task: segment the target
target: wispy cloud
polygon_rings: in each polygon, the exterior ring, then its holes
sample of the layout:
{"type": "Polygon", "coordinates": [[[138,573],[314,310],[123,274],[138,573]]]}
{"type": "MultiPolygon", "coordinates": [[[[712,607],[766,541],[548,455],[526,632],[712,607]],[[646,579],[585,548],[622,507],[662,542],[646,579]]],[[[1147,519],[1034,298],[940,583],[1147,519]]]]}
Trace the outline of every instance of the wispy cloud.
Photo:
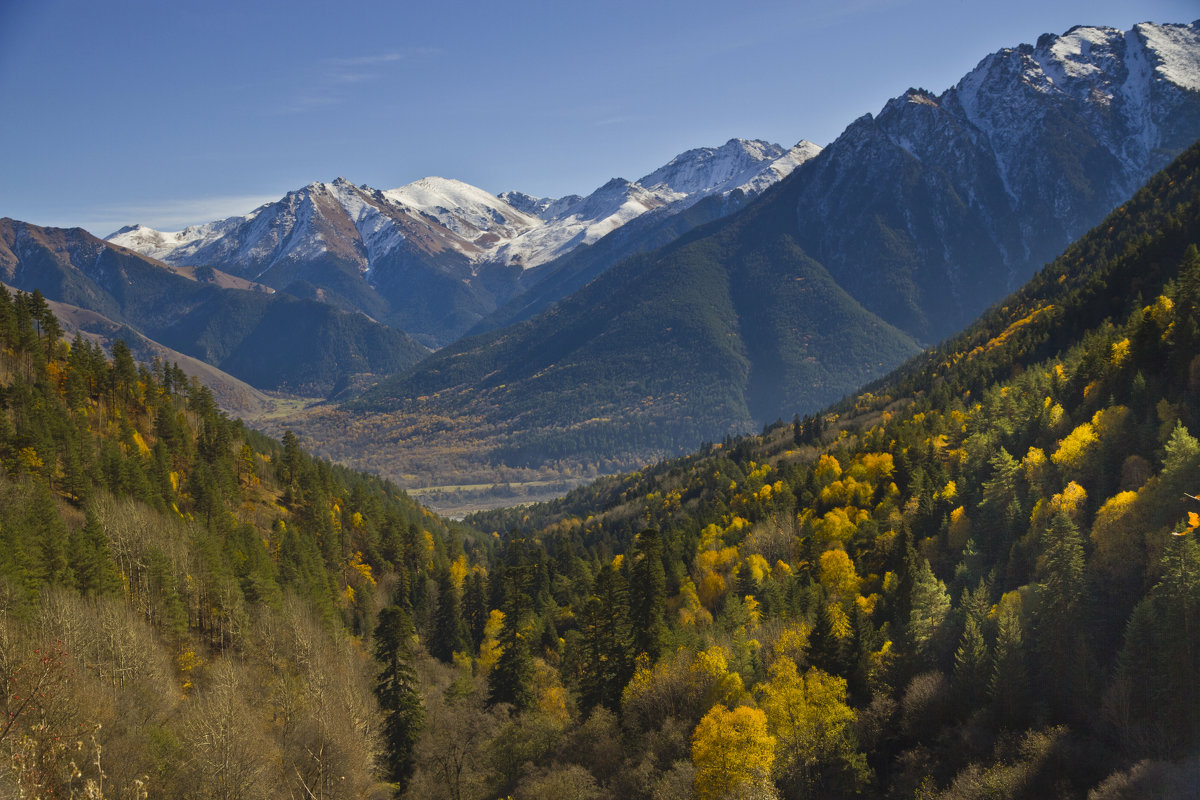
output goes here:
{"type": "Polygon", "coordinates": [[[323,63],[335,66],[348,67],[361,67],[381,65],[409,59],[414,57],[436,55],[442,52],[441,48],[429,47],[412,47],[386,53],[340,58],[329,58],[323,59],[323,63]]]}
{"type": "Polygon", "coordinates": [[[263,204],[278,200],[281,195],[217,195],[207,197],[150,204],[115,205],[80,209],[68,220],[48,221],[40,224],[64,227],[81,227],[98,236],[106,236],[124,226],[134,224],[142,224],[159,230],[176,231],[188,226],[247,214],[263,204]]]}
{"type": "Polygon", "coordinates": [[[278,111],[285,113],[298,113],[339,103],[344,100],[347,87],[364,83],[386,77],[390,69],[401,63],[437,55],[443,52],[437,47],[409,47],[382,53],[324,58],[315,63],[312,68],[313,76],[306,86],[304,92],[293,98],[278,111]]]}

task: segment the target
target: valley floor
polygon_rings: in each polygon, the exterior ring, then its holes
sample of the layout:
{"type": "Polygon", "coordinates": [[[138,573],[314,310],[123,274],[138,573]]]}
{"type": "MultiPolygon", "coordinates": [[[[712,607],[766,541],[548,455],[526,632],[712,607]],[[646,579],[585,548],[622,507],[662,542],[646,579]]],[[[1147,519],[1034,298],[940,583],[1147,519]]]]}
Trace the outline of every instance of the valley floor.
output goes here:
{"type": "Polygon", "coordinates": [[[427,507],[446,517],[459,518],[472,512],[545,501],[560,497],[575,487],[602,476],[638,468],[643,461],[607,459],[585,462],[569,460],[546,462],[533,467],[515,467],[499,463],[494,452],[504,444],[506,432],[472,418],[433,417],[413,414],[351,413],[309,398],[277,399],[274,407],[248,420],[255,427],[276,438],[291,429],[308,450],[341,464],[376,474],[396,484],[427,507]]]}

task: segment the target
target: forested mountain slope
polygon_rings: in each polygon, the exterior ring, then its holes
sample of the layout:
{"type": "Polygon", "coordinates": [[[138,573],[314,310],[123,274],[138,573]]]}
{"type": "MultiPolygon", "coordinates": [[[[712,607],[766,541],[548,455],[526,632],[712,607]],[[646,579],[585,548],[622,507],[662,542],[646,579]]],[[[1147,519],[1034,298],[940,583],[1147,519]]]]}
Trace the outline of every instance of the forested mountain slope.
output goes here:
{"type": "Polygon", "coordinates": [[[555,503],[474,516],[471,522],[504,535],[505,627],[522,620],[487,675],[490,695],[522,706],[521,731],[553,731],[525,752],[530,765],[491,786],[532,796],[547,785],[587,787],[588,796],[1063,798],[1187,797],[1200,782],[1200,656],[1193,634],[1200,611],[1200,441],[1192,433],[1200,428],[1200,150],[1197,144],[1035,278],[962,334],[832,410],[582,489],[555,503]],[[559,723],[546,708],[547,668],[580,704],[559,723]]]}
{"type": "Polygon", "coordinates": [[[970,330],[832,410],[584,489],[554,504],[474,517],[488,537],[441,522],[383,483],[306,457],[291,435],[276,445],[221,415],[205,390],[162,363],[140,369],[120,346],[111,363],[82,339],[66,346],[38,295],[0,296],[0,621],[7,792],[58,796],[305,797],[538,798],[913,797],[1082,798],[1185,797],[1200,776],[1200,657],[1189,634],[1200,614],[1200,514],[1192,497],[1200,480],[1200,393],[1200,144],[970,330]]]}
{"type": "Polygon", "coordinates": [[[787,232],[793,197],[785,187],[723,225],[701,227],[659,251],[626,260],[544,314],[520,324],[456,343],[398,378],[384,381],[348,406],[351,411],[476,415],[512,435],[495,458],[509,465],[526,465],[561,457],[645,458],[648,453],[677,451],[684,444],[740,431],[800,408],[819,408],[886,370],[917,350],[911,338],[866,312],[834,283],[822,266],[808,258],[787,232]]]}
{"type": "Polygon", "coordinates": [[[465,579],[485,565],[488,542],[433,516],[383,481],[311,459],[288,435],[280,445],[221,414],[208,390],[172,365],[137,366],[124,344],[115,345],[113,360],[80,337],[69,345],[58,337],[60,326],[38,294],[12,296],[0,286],[0,625],[1,795],[16,797],[160,797],[193,798],[364,797],[390,793],[385,781],[403,774],[390,757],[419,707],[416,686],[395,684],[410,672],[413,623],[425,638],[433,628],[438,580],[465,579]]]}

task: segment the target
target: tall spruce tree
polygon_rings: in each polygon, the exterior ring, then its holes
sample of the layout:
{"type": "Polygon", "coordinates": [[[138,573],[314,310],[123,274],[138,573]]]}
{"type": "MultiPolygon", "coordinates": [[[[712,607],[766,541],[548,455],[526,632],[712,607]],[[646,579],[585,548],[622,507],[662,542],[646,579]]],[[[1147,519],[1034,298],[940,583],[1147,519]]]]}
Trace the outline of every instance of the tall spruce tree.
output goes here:
{"type": "Polygon", "coordinates": [[[628,592],[621,574],[608,563],[597,574],[592,593],[585,605],[582,617],[583,648],[580,685],[582,703],[587,710],[602,705],[614,711],[619,708],[621,693],[633,672],[633,638],[628,616],[628,592]]]}
{"type": "Polygon", "coordinates": [[[472,652],[477,652],[483,639],[485,627],[489,614],[487,591],[484,575],[482,571],[476,570],[469,575],[465,582],[462,606],[463,614],[471,646],[472,652]]]}
{"type": "Polygon", "coordinates": [[[1084,553],[1079,529],[1065,512],[1059,511],[1052,519],[1043,536],[1043,565],[1038,586],[1040,599],[1037,621],[1037,649],[1039,686],[1048,705],[1061,719],[1084,713],[1089,688],[1093,682],[1083,609],[1086,587],[1084,553]]]}
{"type": "Polygon", "coordinates": [[[532,603],[525,589],[527,568],[520,564],[512,564],[506,570],[505,589],[504,618],[498,638],[501,652],[488,677],[488,705],[507,704],[518,710],[530,709],[534,701],[533,678],[534,667],[529,642],[529,627],[532,603]]]}
{"type": "Polygon", "coordinates": [[[1023,625],[1019,608],[1012,604],[1002,602],[999,607],[996,623],[996,638],[988,690],[997,717],[1003,725],[1016,729],[1024,723],[1029,703],[1029,680],[1024,641],[1023,625]]]}
{"type": "Polygon", "coordinates": [[[412,644],[415,634],[409,615],[397,605],[381,610],[375,632],[374,656],[380,665],[375,692],[384,716],[383,734],[387,749],[385,760],[387,776],[394,786],[397,798],[403,794],[414,770],[414,751],[424,719],[424,714],[417,677],[412,665],[412,644]]]}
{"type": "Polygon", "coordinates": [[[442,568],[437,572],[436,580],[438,591],[437,607],[435,612],[433,632],[430,639],[429,648],[431,655],[446,663],[451,663],[454,653],[464,650],[464,636],[459,594],[448,568],[442,568]]]}
{"type": "Polygon", "coordinates": [[[638,536],[633,556],[630,586],[630,614],[634,640],[633,645],[636,654],[645,653],[652,659],[656,659],[661,651],[662,641],[667,631],[665,619],[666,607],[666,576],[662,560],[662,548],[659,532],[654,529],[646,529],[638,536]]]}

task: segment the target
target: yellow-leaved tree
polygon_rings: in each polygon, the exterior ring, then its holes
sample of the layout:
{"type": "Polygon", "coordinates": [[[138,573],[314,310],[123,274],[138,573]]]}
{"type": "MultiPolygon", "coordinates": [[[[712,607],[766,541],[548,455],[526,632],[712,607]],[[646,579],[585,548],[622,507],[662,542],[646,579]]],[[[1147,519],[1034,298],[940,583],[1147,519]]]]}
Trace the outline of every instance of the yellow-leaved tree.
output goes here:
{"type": "Polygon", "coordinates": [[[762,710],[743,706],[732,709],[718,703],[701,720],[692,736],[692,758],[695,769],[694,789],[698,800],[720,800],[755,796],[772,797],[771,769],[775,756],[776,739],[768,733],[767,718],[762,710]]]}
{"type": "Polygon", "coordinates": [[[775,738],[776,774],[787,796],[812,797],[821,796],[820,789],[851,791],[868,780],[869,770],[864,755],[859,751],[853,725],[857,717],[846,701],[846,680],[813,667],[801,676],[794,661],[788,658],[780,658],[771,664],[768,681],[759,686],[760,705],[767,717],[768,731],[775,738]]]}

